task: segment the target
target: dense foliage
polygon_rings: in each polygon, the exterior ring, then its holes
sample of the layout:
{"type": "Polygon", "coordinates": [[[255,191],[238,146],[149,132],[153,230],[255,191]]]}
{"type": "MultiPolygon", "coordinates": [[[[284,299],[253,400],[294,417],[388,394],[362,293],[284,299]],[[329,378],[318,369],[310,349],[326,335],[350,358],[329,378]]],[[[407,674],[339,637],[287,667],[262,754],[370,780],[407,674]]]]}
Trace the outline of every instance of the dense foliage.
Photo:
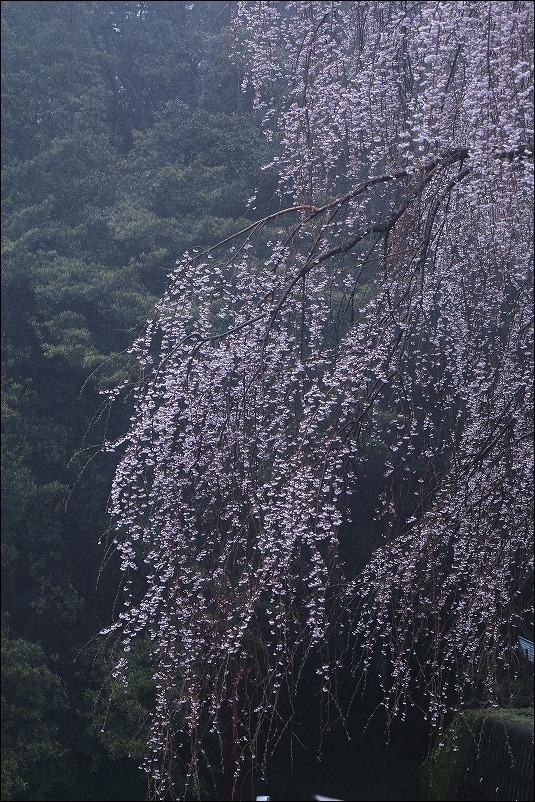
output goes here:
{"type": "Polygon", "coordinates": [[[155,798],[239,796],[242,783],[258,776],[286,724],[331,726],[349,710],[366,668],[380,680],[386,723],[417,706],[438,729],[449,710],[503,700],[516,669],[516,634],[529,609],[532,572],[532,324],[533,16],[529,2],[447,2],[28,2],[2,2],[2,800],[141,799],[149,788],[155,798]]]}
{"type": "Polygon", "coordinates": [[[111,410],[101,404],[100,388],[116,384],[132,362],[124,351],[143,328],[165,286],[167,271],[179,254],[196,244],[210,244],[245,224],[245,203],[254,190],[253,176],[266,156],[251,105],[240,90],[241,75],[230,63],[229,9],[222,3],[147,2],[2,2],[2,165],[3,171],[2,310],[2,799],[141,799],[147,784],[138,767],[146,738],[146,719],[153,697],[153,683],[143,648],[137,652],[138,675],[126,696],[110,677],[114,653],[94,637],[110,621],[119,583],[118,559],[103,550],[109,528],[106,507],[115,461],[99,453],[105,435],[125,429],[130,413],[129,403],[111,410]]]}

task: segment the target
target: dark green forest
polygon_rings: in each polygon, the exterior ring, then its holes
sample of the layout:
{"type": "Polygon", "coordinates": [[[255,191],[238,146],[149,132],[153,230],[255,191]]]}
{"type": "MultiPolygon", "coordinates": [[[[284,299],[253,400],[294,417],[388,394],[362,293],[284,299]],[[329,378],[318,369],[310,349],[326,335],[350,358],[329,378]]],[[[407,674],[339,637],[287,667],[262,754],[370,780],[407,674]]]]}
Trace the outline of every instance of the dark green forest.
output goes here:
{"type": "MultiPolygon", "coordinates": [[[[3,182],[2,313],[2,799],[143,799],[147,783],[138,766],[146,734],[150,687],[140,654],[139,685],[107,711],[115,692],[108,675],[115,656],[98,632],[110,622],[120,581],[117,558],[109,551],[106,506],[115,463],[100,452],[105,435],[123,430],[129,414],[127,406],[108,410],[99,392],[129,373],[127,348],[143,328],[176,258],[189,248],[208,245],[243,225],[247,199],[252,195],[266,154],[251,105],[240,89],[240,76],[230,60],[229,10],[226,3],[149,2],[3,2],[2,7],[2,160],[3,182]]],[[[265,182],[259,202],[268,203],[272,192],[265,182]]]]}
{"type": "MultiPolygon", "coordinates": [[[[130,683],[126,689],[113,672],[123,649],[118,641],[101,634],[120,614],[124,583],[107,505],[119,457],[102,446],[124,435],[133,419],[137,362],[129,347],[143,333],[175,263],[186,253],[207,249],[282,208],[277,176],[262,168],[274,158],[238,60],[233,58],[232,5],[225,2],[2,2],[2,764],[2,800],[139,800],[147,798],[147,777],[141,769],[156,695],[148,644],[142,637],[132,647],[130,683]],[[120,385],[126,390],[115,397],[105,392],[120,385]]],[[[340,529],[340,555],[351,577],[366,565],[377,544],[372,523],[395,420],[386,400],[377,419],[384,438],[367,443],[359,490],[349,503],[355,526],[340,529]]],[[[382,709],[376,731],[362,736],[369,719],[381,704],[375,675],[366,687],[366,700],[347,724],[360,748],[367,737],[372,760],[361,767],[361,775],[386,773],[378,743],[384,743],[386,712],[382,709]]],[[[398,752],[392,763],[401,774],[424,758],[433,745],[428,723],[419,722],[408,739],[401,724],[391,728],[398,752]]],[[[282,699],[296,715],[294,737],[303,746],[315,725],[310,675],[315,678],[316,665],[306,666],[300,700],[282,699]]],[[[501,701],[524,708],[533,704],[532,679],[522,664],[518,686],[504,688],[501,701]]],[[[341,759],[339,745],[348,732],[345,721],[323,747],[332,764],[341,759]]],[[[358,694],[349,672],[340,671],[341,696],[351,700],[358,694]]],[[[350,316],[359,294],[332,325],[333,344],[350,316]]],[[[215,768],[211,787],[226,788],[222,769],[215,768]]],[[[364,272],[362,295],[373,291],[364,272]]],[[[468,706],[479,707],[478,688],[468,706]]],[[[410,468],[422,469],[415,454],[410,468]]]]}

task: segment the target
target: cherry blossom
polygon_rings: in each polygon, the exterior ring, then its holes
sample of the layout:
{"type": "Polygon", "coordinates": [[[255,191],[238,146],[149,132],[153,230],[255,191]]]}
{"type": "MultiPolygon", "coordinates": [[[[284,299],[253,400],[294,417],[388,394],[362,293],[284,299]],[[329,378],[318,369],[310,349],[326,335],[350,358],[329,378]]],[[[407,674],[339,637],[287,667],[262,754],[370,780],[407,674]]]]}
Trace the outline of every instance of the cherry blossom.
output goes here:
{"type": "Polygon", "coordinates": [[[495,704],[497,670],[515,666],[516,628],[524,615],[533,562],[532,199],[533,188],[532,3],[523,2],[247,2],[234,4],[235,53],[276,155],[266,169],[276,171],[279,182],[278,210],[202,253],[185,253],[170,272],[168,288],[144,334],[132,347],[140,372],[130,429],[116,446],[121,454],[109,503],[124,574],[124,606],[109,632],[117,634],[125,653],[115,673],[128,682],[128,652],[134,638],[151,640],[157,696],[145,766],[155,799],[177,798],[172,771],[182,742],[190,743],[185,779],[194,790],[209,762],[207,737],[228,757],[236,783],[245,761],[264,762],[281,725],[278,700],[298,692],[300,667],[316,654],[320,720],[337,711],[336,678],[346,650],[357,673],[382,660],[384,703],[390,716],[403,715],[416,697],[425,699],[427,719],[439,729],[446,712],[461,708],[476,685],[483,703],[495,704]],[[356,576],[350,575],[340,555],[340,531],[351,531],[352,494],[375,492],[374,555],[356,576]],[[367,463],[386,448],[383,488],[366,489],[367,463]]]}

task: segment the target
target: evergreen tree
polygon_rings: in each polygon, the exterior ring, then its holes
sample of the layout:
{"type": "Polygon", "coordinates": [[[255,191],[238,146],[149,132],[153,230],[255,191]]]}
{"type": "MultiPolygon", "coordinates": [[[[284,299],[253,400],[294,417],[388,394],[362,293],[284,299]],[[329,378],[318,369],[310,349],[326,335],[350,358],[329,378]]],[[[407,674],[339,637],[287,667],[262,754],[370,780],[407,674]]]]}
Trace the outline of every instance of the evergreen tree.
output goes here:
{"type": "MultiPolygon", "coordinates": [[[[3,176],[2,293],[2,600],[7,642],[14,671],[24,672],[35,656],[44,683],[52,670],[63,702],[43,707],[35,694],[25,700],[32,713],[23,710],[13,682],[6,683],[6,792],[18,799],[138,799],[143,780],[127,724],[148,700],[125,702],[124,714],[111,715],[104,735],[99,723],[110,703],[98,693],[103,686],[117,700],[118,689],[105,684],[111,658],[91,640],[109,620],[117,590],[117,557],[104,551],[109,521],[105,511],[116,458],[100,454],[103,438],[126,427],[132,406],[111,409],[99,391],[123,379],[133,364],[125,350],[142,329],[177,255],[195,243],[213,241],[243,222],[260,148],[253,116],[239,92],[240,79],[229,59],[228,9],[221,3],[7,2],[2,4],[2,156],[3,176]],[[49,773],[34,758],[14,761],[23,717],[47,721],[60,717],[62,726],[46,735],[51,761],[49,773]]],[[[40,750],[41,734],[24,731],[28,749],[40,750]]],[[[153,683],[147,666],[139,683],[153,683]]]]}

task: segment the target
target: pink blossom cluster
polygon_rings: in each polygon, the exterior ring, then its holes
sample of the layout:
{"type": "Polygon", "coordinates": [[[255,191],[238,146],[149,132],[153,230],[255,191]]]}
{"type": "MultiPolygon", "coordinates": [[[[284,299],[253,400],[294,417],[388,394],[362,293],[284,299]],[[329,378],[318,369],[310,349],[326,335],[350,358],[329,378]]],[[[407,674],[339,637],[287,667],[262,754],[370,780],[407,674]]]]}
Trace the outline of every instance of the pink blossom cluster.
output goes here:
{"type": "Polygon", "coordinates": [[[110,508],[125,577],[123,611],[109,630],[118,633],[125,652],[116,674],[128,681],[128,653],[135,637],[151,639],[157,697],[146,764],[156,799],[173,792],[170,769],[182,735],[191,741],[187,780],[194,788],[209,762],[206,735],[223,748],[223,734],[232,726],[235,778],[246,759],[263,760],[277,722],[277,700],[286,687],[295,694],[302,660],[317,652],[318,694],[322,716],[336,708],[335,687],[343,642],[354,636],[364,669],[381,656],[385,705],[390,715],[402,715],[418,693],[426,699],[428,720],[439,727],[446,711],[460,708],[476,683],[483,702],[495,703],[496,670],[514,663],[515,629],[525,612],[525,586],[533,567],[532,194],[533,190],[532,5],[525,2],[237,2],[234,29],[237,51],[277,155],[270,166],[279,176],[281,209],[206,251],[187,253],[176,263],[153,320],[132,349],[140,366],[135,408],[114,481],[110,508]],[[376,551],[358,576],[349,576],[338,552],[341,527],[351,530],[351,493],[370,493],[362,479],[376,454],[384,454],[384,483],[375,500],[376,551]]]}

